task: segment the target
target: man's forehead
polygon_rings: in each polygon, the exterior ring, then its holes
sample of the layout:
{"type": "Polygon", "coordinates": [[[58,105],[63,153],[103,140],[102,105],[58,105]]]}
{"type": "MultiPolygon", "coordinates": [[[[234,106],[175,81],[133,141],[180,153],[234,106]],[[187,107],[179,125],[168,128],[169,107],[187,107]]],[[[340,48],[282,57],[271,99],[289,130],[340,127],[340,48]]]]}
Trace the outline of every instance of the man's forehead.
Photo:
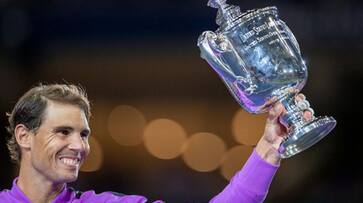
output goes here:
{"type": "Polygon", "coordinates": [[[70,126],[83,123],[88,126],[88,122],[86,117],[85,114],[81,108],[76,105],[54,101],[48,100],[46,109],[45,110],[43,117],[43,124],[48,123],[57,123],[61,125],[68,125],[70,126]]]}

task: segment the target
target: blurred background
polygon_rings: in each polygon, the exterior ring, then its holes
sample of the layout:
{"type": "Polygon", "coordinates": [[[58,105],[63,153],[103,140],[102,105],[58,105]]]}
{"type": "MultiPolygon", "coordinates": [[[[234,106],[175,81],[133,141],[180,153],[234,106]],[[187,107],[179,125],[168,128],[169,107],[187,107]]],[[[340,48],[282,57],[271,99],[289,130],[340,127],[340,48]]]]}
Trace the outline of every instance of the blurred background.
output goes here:
{"type": "MultiPolygon", "coordinates": [[[[1,114],[0,143],[0,189],[10,188],[12,180],[17,174],[17,167],[10,162],[5,143],[7,119],[4,113],[10,111],[19,97],[32,86],[40,83],[68,82],[82,85],[87,91],[93,107],[91,147],[92,151],[80,174],[79,180],[71,185],[80,190],[115,191],[127,194],[142,194],[151,200],[162,199],[168,202],[207,202],[224,188],[235,171],[242,167],[262,133],[266,115],[252,115],[241,110],[217,75],[199,55],[199,50],[196,45],[199,34],[206,30],[214,30],[218,27],[215,23],[216,10],[206,6],[207,0],[188,0],[178,1],[156,0],[152,1],[78,0],[24,1],[0,0],[0,110],[1,114]]],[[[361,131],[362,107],[358,99],[363,83],[363,4],[359,1],[318,0],[294,1],[231,1],[229,3],[238,5],[244,10],[274,5],[278,7],[280,16],[289,26],[298,40],[309,69],[309,79],[303,91],[317,114],[333,116],[338,122],[337,126],[325,139],[303,153],[283,161],[270,189],[266,202],[363,202],[363,185],[361,144],[363,140],[361,131]]]]}

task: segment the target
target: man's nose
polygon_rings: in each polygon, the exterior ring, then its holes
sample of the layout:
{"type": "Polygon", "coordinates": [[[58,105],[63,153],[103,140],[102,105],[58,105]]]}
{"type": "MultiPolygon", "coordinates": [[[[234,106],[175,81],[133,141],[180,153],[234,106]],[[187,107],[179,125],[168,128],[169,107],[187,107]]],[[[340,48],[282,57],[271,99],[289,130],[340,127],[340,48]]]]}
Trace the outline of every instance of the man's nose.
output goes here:
{"type": "Polygon", "coordinates": [[[73,135],[69,137],[69,141],[70,141],[69,147],[70,149],[75,151],[80,152],[85,150],[85,145],[84,141],[83,141],[81,136],[78,134],[73,134],[73,135]]]}

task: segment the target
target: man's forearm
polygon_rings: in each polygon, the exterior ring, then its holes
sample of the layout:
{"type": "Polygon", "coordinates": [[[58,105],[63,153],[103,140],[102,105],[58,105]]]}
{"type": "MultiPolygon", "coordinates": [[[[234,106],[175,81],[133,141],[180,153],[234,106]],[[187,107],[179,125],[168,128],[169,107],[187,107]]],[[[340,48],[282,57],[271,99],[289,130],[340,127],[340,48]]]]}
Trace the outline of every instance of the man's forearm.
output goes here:
{"type": "Polygon", "coordinates": [[[276,172],[279,166],[271,164],[267,162],[259,155],[255,149],[250,157],[242,169],[232,178],[230,182],[223,191],[212,199],[209,203],[234,203],[238,202],[249,203],[256,203],[263,202],[268,192],[269,187],[276,172]]]}
{"type": "Polygon", "coordinates": [[[267,162],[273,165],[278,166],[280,165],[281,157],[279,152],[278,151],[279,147],[281,142],[279,141],[275,142],[271,142],[263,137],[262,137],[258,143],[255,149],[259,156],[267,162]]]}

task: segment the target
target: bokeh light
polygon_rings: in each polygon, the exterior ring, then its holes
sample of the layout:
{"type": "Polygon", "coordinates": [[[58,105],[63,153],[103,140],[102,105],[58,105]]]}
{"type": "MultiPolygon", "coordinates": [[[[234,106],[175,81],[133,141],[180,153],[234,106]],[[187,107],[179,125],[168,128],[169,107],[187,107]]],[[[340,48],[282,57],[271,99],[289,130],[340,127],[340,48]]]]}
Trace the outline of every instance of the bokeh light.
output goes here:
{"type": "Polygon", "coordinates": [[[253,150],[253,147],[246,146],[242,145],[238,145],[228,150],[228,151],[223,158],[221,167],[220,171],[223,177],[229,180],[233,177],[236,172],[240,170],[249,157],[253,150]]]}
{"type": "Polygon", "coordinates": [[[232,133],[235,139],[238,143],[250,146],[252,146],[256,145],[263,133],[267,117],[267,114],[251,114],[241,109],[239,109],[235,114],[232,121],[232,133]]]}
{"type": "Polygon", "coordinates": [[[146,125],[146,120],[144,116],[140,111],[135,108],[131,106],[125,105],[120,105],[113,109],[109,116],[108,121],[108,130],[112,138],[117,142],[122,145],[131,146],[139,145],[142,141],[142,137],[144,129],[146,125]]]}
{"type": "Polygon", "coordinates": [[[81,169],[80,170],[84,172],[91,172],[99,170],[101,168],[103,161],[103,151],[101,146],[97,139],[93,136],[93,135],[89,137],[89,142],[91,150],[87,158],[81,167],[81,169]]]}
{"type": "Polygon", "coordinates": [[[154,156],[161,159],[170,159],[180,156],[183,144],[187,138],[186,132],[181,125],[174,121],[169,119],[157,119],[150,122],[146,127],[144,133],[144,138],[143,136],[145,146],[148,151],[154,156]]]}
{"type": "Polygon", "coordinates": [[[205,172],[211,171],[216,169],[220,166],[221,160],[226,150],[226,144],[221,138],[214,134],[205,132],[200,132],[202,133],[197,133],[191,136],[185,143],[183,147],[183,159],[188,166],[196,171],[205,172]]]}

